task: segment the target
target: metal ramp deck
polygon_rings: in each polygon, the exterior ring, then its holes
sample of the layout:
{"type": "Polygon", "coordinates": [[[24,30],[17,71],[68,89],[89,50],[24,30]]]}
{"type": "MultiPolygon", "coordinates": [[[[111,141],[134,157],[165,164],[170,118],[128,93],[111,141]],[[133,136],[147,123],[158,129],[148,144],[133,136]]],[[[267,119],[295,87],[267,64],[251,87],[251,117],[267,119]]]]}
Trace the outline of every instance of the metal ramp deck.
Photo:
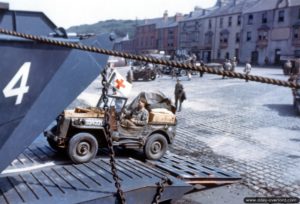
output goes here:
{"type": "MultiPolygon", "coordinates": [[[[13,161],[11,165],[0,174],[0,203],[6,204],[27,203],[33,204],[62,203],[116,203],[115,193],[116,191],[110,168],[109,157],[101,155],[90,163],[77,165],[70,163],[68,159],[56,154],[46,143],[41,140],[33,144],[29,147],[13,161]]],[[[172,185],[167,185],[160,201],[179,199],[185,194],[193,190],[194,186],[191,184],[200,184],[204,185],[210,183],[214,180],[218,180],[223,179],[222,184],[234,182],[239,179],[238,175],[232,174],[212,168],[203,168],[203,166],[192,161],[185,161],[185,159],[176,155],[169,154],[159,161],[148,161],[144,162],[128,157],[118,158],[117,163],[118,173],[121,179],[121,185],[126,197],[127,203],[152,203],[157,190],[156,183],[160,182],[162,177],[166,176],[172,181],[172,185]],[[211,182],[201,182],[205,180],[211,182]]]]}

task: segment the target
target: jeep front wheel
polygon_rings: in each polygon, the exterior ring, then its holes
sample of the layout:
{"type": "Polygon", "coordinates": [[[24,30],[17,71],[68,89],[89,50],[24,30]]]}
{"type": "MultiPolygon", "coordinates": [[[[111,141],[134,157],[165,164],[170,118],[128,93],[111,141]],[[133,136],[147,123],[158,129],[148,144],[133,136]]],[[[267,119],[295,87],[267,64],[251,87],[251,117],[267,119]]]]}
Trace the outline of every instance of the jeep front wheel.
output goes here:
{"type": "Polygon", "coordinates": [[[88,133],[78,133],[71,138],[69,142],[68,149],[68,153],[70,158],[75,164],[84,163],[91,161],[96,156],[98,149],[98,143],[95,137],[92,135],[88,133]]]}
{"type": "Polygon", "coordinates": [[[168,143],[166,139],[163,135],[159,134],[152,134],[148,139],[144,147],[144,153],[146,158],[152,160],[157,160],[161,158],[165,153],[168,147],[168,143]]]}

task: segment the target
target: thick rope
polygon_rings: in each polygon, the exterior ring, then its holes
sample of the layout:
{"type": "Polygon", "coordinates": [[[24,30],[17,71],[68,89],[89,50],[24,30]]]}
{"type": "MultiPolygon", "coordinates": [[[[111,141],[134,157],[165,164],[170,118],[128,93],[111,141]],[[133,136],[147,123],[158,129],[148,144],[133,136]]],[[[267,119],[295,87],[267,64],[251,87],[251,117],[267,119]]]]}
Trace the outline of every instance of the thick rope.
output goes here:
{"type": "Polygon", "coordinates": [[[188,64],[175,61],[165,60],[155,58],[146,56],[137,55],[100,48],[92,46],[83,45],[79,43],[78,44],[74,43],[66,42],[61,41],[50,38],[21,33],[0,28],[0,33],[4,34],[23,38],[35,41],[42,43],[75,49],[97,53],[101,54],[114,56],[121,57],[134,60],[142,61],[150,63],[159,64],[167,66],[180,68],[193,71],[205,72],[210,74],[214,74],[224,76],[246,80],[259,82],[263,83],[276,85],[286,87],[295,88],[299,89],[300,85],[294,82],[290,82],[281,80],[258,76],[252,75],[248,75],[240,73],[220,70],[212,68],[205,66],[197,66],[192,64],[188,64]]]}

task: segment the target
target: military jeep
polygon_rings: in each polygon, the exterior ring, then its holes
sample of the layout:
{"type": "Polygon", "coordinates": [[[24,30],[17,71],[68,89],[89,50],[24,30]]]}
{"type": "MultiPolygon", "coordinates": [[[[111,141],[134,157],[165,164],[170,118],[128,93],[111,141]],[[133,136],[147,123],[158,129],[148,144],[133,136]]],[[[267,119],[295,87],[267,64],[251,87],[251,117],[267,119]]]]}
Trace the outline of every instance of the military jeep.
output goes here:
{"type": "MultiPolygon", "coordinates": [[[[176,123],[175,108],[167,98],[161,93],[148,93],[142,92],[132,101],[130,105],[126,106],[127,99],[118,96],[108,95],[110,107],[109,110],[111,118],[109,122],[112,134],[113,145],[131,149],[142,150],[146,159],[156,160],[161,158],[167,150],[169,144],[172,144],[176,131],[176,123]],[[148,104],[147,108],[149,111],[149,121],[147,125],[136,128],[125,128],[120,125],[120,121],[122,118],[122,112],[116,108],[118,103],[122,102],[122,107],[131,110],[136,107],[140,98],[146,99],[148,104]],[[155,110],[164,110],[159,115],[164,117],[156,117],[155,110]]],[[[88,162],[96,156],[98,149],[107,147],[106,137],[107,133],[103,127],[104,121],[104,115],[103,104],[100,102],[99,107],[89,108],[77,108],[73,110],[66,110],[57,118],[55,126],[49,130],[44,132],[50,146],[57,151],[63,152],[67,153],[71,160],[75,163],[83,163],[88,162]]]]}
{"type": "Polygon", "coordinates": [[[152,64],[148,64],[144,65],[143,64],[141,65],[136,67],[132,67],[133,69],[133,81],[136,81],[141,80],[146,81],[155,80],[156,78],[156,72],[152,64]]]}

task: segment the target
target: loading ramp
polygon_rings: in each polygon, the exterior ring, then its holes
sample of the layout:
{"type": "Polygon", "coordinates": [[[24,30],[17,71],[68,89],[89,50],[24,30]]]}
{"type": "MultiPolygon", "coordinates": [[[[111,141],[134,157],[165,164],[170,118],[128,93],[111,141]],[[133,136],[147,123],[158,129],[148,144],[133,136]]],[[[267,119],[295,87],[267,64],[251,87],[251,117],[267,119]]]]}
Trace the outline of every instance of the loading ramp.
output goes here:
{"type": "MultiPolygon", "coordinates": [[[[6,204],[31,203],[29,204],[68,203],[116,203],[115,188],[108,156],[103,152],[95,159],[89,163],[77,165],[72,164],[69,159],[62,156],[57,153],[50,148],[43,138],[40,138],[31,145],[10,164],[0,175],[0,203],[6,204]]],[[[202,165],[197,162],[174,154],[169,153],[158,161],[143,161],[136,158],[117,156],[117,166],[123,189],[127,203],[152,203],[155,194],[157,190],[157,183],[160,182],[162,177],[168,177],[172,183],[166,186],[160,201],[176,200],[182,197],[183,195],[196,190],[196,184],[198,189],[204,190],[214,186],[236,182],[240,179],[239,175],[223,171],[219,169],[202,165]]]]}

